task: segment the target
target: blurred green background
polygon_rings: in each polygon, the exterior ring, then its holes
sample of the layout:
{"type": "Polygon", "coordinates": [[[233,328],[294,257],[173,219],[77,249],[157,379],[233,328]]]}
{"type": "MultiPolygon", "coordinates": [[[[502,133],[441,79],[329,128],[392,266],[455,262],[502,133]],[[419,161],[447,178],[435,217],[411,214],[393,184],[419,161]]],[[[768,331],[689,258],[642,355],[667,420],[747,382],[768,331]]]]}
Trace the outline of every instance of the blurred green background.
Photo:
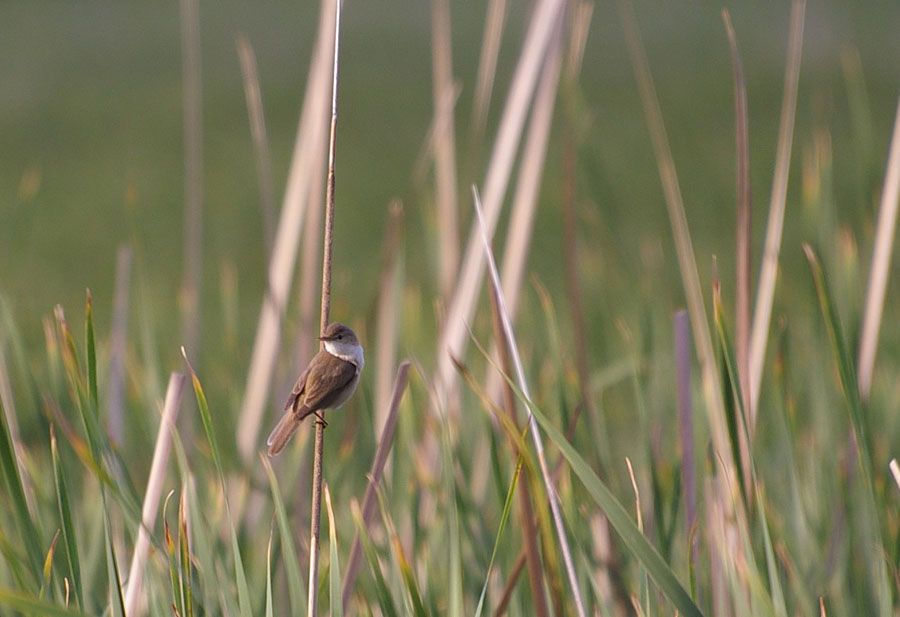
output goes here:
{"type": "MultiPolygon", "coordinates": [[[[0,21],[0,291],[10,299],[18,323],[30,340],[40,340],[40,320],[56,303],[79,308],[85,287],[93,289],[100,332],[108,325],[117,246],[129,244],[135,252],[139,299],[161,322],[175,316],[182,272],[183,170],[180,39],[177,2],[5,2],[0,21]]],[[[357,320],[376,294],[382,233],[388,201],[397,196],[406,203],[408,279],[421,285],[426,297],[435,292],[436,266],[431,180],[413,178],[432,115],[430,11],[429,2],[348,2],[343,42],[338,151],[337,299],[351,297],[360,308],[338,307],[337,318],[357,320]]],[[[203,353],[215,353],[222,326],[219,278],[223,265],[235,267],[239,283],[239,351],[249,353],[266,272],[258,186],[235,41],[238,32],[247,35],[257,55],[279,204],[295,135],[317,19],[318,3],[270,1],[255,3],[229,1],[201,4],[203,97],[204,221],[203,353]]],[[[786,272],[806,273],[798,243],[809,236],[799,205],[801,166],[817,128],[830,132],[834,157],[834,216],[868,247],[898,86],[900,4],[893,3],[815,2],[808,7],[783,262],[786,272]],[[859,51],[864,98],[862,107],[851,109],[842,59],[859,51]]],[[[579,204],[585,252],[599,261],[585,264],[587,293],[618,294],[625,303],[644,300],[629,290],[638,276],[654,288],[653,297],[679,306],[681,295],[657,173],[615,7],[603,2],[596,5],[581,80],[583,102],[592,122],[579,150],[579,204]],[[640,247],[661,246],[661,270],[648,272],[640,247]]],[[[733,82],[718,2],[640,2],[637,9],[679,173],[701,273],[707,279],[714,254],[722,272],[733,272],[733,82]]],[[[730,6],[745,64],[749,99],[756,259],[764,230],[780,107],[789,7],[786,3],[750,2],[730,6]]],[[[471,216],[465,185],[483,180],[483,171],[529,9],[527,2],[511,4],[485,142],[472,147],[469,122],[485,9],[481,1],[453,5],[454,74],[462,88],[456,111],[463,233],[471,216]]],[[[531,265],[553,292],[561,290],[558,129],[546,165],[531,265]]],[[[165,329],[160,347],[177,349],[177,330],[165,329]]]]}

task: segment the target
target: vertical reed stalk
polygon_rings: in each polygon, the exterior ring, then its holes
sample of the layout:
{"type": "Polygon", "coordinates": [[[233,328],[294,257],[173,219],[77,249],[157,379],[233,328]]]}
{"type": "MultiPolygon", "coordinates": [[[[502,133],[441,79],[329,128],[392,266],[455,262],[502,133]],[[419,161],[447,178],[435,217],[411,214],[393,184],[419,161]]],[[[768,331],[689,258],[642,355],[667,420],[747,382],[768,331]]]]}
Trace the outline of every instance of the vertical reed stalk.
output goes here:
{"type": "Polygon", "coordinates": [[[859,367],[858,386],[861,397],[864,401],[868,399],[871,387],[875,358],[887,284],[898,212],[898,199],[900,199],[900,103],[898,103],[884,186],[882,193],[874,248],[866,299],[858,361],[859,367]]]}
{"type": "Polygon", "coordinates": [[[203,229],[202,220],[203,186],[202,110],[199,17],[199,0],[181,0],[181,37],[183,61],[183,121],[185,156],[185,217],[184,250],[185,269],[182,287],[183,316],[182,327],[182,339],[187,350],[195,355],[200,333],[200,301],[202,277],[202,251],[203,229]]]}
{"type": "MultiPolygon", "coordinates": [[[[330,312],[333,253],[333,238],[335,207],[335,160],[340,27],[342,0],[335,2],[334,45],[332,75],[331,113],[325,211],[320,330],[323,336],[328,325],[330,312]]],[[[320,519],[322,494],[324,435],[325,425],[324,421],[317,419],[315,426],[310,534],[308,602],[308,617],[317,616],[320,519]]]]}
{"type": "Polygon", "coordinates": [[[737,204],[736,227],[736,285],[735,294],[736,328],[735,333],[736,363],[744,409],[747,410],[749,427],[755,427],[755,410],[751,410],[749,399],[750,391],[749,368],[749,345],[751,310],[751,233],[752,209],[750,179],[748,114],[746,87],[741,59],[737,45],[736,36],[728,10],[723,8],[722,15],[730,46],[734,78],[734,98],[736,149],[736,198],[737,204]]]}
{"type": "Polygon", "coordinates": [[[750,346],[750,407],[755,410],[758,406],[758,401],[774,296],[786,203],[786,197],[792,146],[803,37],[806,0],[795,0],[792,4],[782,106],[781,111],[775,170],[769,206],[769,213],[753,317],[750,346]]]}
{"type": "MultiPolygon", "coordinates": [[[[537,542],[539,536],[535,521],[531,494],[527,478],[520,478],[517,494],[519,505],[519,518],[532,598],[531,606],[536,617],[544,617],[549,615],[544,591],[543,574],[537,542]]],[[[496,291],[492,289],[490,296],[492,312],[492,324],[501,368],[505,375],[513,374],[507,344],[502,329],[502,323],[496,291]]],[[[518,423],[514,393],[509,383],[503,381],[503,406],[514,425],[518,428],[518,423]]],[[[517,453],[519,461],[524,453],[517,453]]],[[[513,442],[513,448],[517,449],[513,442]]]]}
{"type": "Polygon", "coordinates": [[[449,0],[432,0],[433,96],[435,108],[434,156],[435,166],[438,237],[440,252],[440,290],[442,300],[447,301],[452,293],[458,268],[459,256],[457,212],[457,171],[456,158],[453,85],[450,9],[449,0]]]}
{"type": "Polygon", "coordinates": [[[178,373],[171,373],[166,397],[143,504],[141,519],[128,579],[128,585],[125,596],[126,615],[138,616],[142,607],[140,603],[143,573],[149,551],[150,541],[148,534],[152,533],[162,491],[172,438],[181,404],[185,379],[185,375],[178,373]]]}

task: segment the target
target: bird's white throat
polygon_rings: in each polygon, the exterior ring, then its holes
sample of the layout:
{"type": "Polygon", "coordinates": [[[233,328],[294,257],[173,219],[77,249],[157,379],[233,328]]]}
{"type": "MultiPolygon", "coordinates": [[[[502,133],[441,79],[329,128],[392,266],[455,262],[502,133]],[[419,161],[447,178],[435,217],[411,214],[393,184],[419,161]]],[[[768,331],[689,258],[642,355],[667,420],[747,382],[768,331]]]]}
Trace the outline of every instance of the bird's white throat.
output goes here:
{"type": "Polygon", "coordinates": [[[357,368],[358,371],[362,370],[364,363],[364,354],[362,346],[357,343],[348,343],[336,341],[324,341],[325,350],[332,355],[345,361],[353,363],[357,368]]]}

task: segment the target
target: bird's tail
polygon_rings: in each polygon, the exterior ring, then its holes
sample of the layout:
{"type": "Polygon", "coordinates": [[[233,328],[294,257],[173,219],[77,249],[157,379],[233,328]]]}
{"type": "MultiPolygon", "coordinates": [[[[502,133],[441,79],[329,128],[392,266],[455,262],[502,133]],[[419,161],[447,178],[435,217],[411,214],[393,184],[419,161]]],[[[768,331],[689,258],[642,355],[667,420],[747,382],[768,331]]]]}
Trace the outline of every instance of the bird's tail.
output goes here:
{"type": "Polygon", "coordinates": [[[291,411],[283,415],[283,416],[269,436],[266,443],[268,448],[268,456],[273,457],[279,454],[284,448],[298,429],[303,416],[295,412],[291,411]]]}

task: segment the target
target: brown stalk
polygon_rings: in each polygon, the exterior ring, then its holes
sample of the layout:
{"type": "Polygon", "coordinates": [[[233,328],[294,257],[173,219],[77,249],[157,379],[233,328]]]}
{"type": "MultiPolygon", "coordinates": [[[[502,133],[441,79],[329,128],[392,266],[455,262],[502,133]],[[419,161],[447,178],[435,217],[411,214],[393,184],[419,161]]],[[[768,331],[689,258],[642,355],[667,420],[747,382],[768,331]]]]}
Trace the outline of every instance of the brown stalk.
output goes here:
{"type": "MultiPolygon", "coordinates": [[[[335,207],[335,163],[340,27],[342,0],[335,2],[334,45],[332,81],[331,114],[325,209],[320,328],[321,335],[324,335],[329,322],[330,313],[333,254],[333,238],[335,207]]],[[[311,506],[308,601],[308,617],[317,616],[320,521],[322,493],[325,421],[318,419],[315,425],[315,435],[313,459],[313,480],[311,506]]],[[[320,349],[325,348],[322,342],[320,349]]]]}
{"type": "Polygon", "coordinates": [[[438,230],[438,239],[440,251],[440,286],[441,296],[446,302],[452,293],[459,262],[459,241],[457,208],[457,174],[455,136],[453,84],[450,9],[449,0],[432,0],[433,97],[435,108],[435,131],[433,144],[434,152],[438,230]]]}
{"type": "MultiPolygon", "coordinates": [[[[543,579],[543,574],[537,542],[538,534],[528,480],[519,483],[517,494],[519,505],[519,519],[522,533],[523,549],[527,564],[534,614],[539,617],[548,615],[543,579]]],[[[492,312],[492,326],[501,368],[504,374],[509,375],[513,374],[508,350],[503,332],[496,293],[492,288],[490,295],[492,312]]],[[[512,423],[518,427],[518,422],[514,392],[508,381],[503,380],[503,406],[512,423]]],[[[524,454],[518,452],[517,444],[512,443],[513,448],[517,453],[517,460],[524,454]]],[[[496,613],[500,613],[499,606],[496,613]]]]}
{"type": "MultiPolygon", "coordinates": [[[[364,494],[362,506],[362,521],[368,527],[376,505],[377,487],[381,480],[384,468],[393,443],[393,439],[397,423],[399,406],[407,385],[410,364],[409,360],[404,360],[398,368],[388,412],[369,475],[369,481],[364,494]]],[[[353,543],[344,576],[342,592],[342,602],[345,611],[353,591],[361,562],[361,544],[358,532],[353,543]]]]}
{"type": "Polygon", "coordinates": [[[183,94],[183,121],[185,156],[185,224],[183,257],[186,262],[182,287],[182,339],[187,350],[195,355],[200,333],[200,300],[202,277],[202,241],[203,173],[201,79],[199,17],[199,0],[180,0],[181,27],[183,94]]]}
{"type": "Polygon", "coordinates": [[[735,346],[740,395],[745,416],[744,421],[738,423],[741,464],[748,501],[752,496],[750,470],[750,450],[752,442],[752,432],[755,425],[755,412],[750,410],[750,355],[749,346],[751,311],[751,220],[752,212],[749,160],[749,138],[746,88],[741,57],[737,45],[736,35],[727,9],[722,9],[722,16],[729,42],[734,78],[736,153],[736,295],[735,305],[736,315],[736,327],[735,346]]]}
{"type": "Polygon", "coordinates": [[[472,115],[472,126],[473,142],[478,144],[483,134],[490,102],[492,89],[495,79],[497,63],[506,15],[507,0],[489,0],[485,23],[478,69],[472,115]]]}
{"type": "Polygon", "coordinates": [[[746,87],[742,63],[731,18],[727,9],[722,9],[722,17],[729,41],[734,79],[734,100],[736,148],[736,191],[737,205],[736,228],[736,338],[735,342],[736,362],[744,408],[748,416],[749,427],[755,426],[755,411],[750,409],[749,398],[750,389],[749,368],[750,364],[749,345],[751,310],[751,240],[752,202],[750,180],[748,115],[746,87]]]}

